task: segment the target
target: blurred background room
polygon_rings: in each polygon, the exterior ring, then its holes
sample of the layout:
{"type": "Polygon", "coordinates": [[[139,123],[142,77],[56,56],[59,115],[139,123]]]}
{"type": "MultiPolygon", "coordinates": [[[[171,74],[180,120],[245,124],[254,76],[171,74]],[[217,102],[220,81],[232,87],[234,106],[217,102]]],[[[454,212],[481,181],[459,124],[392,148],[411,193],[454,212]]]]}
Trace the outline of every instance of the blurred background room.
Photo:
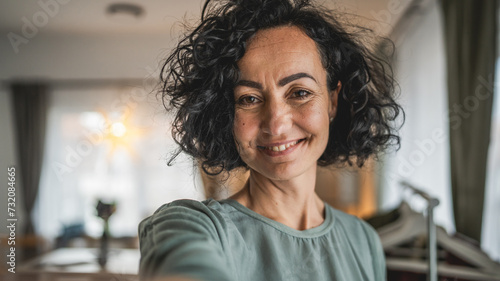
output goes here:
{"type": "MultiPolygon", "coordinates": [[[[182,198],[201,200],[208,198],[224,199],[242,187],[248,174],[237,170],[229,176],[208,176],[188,156],[178,157],[173,165],[167,165],[169,157],[178,148],[170,135],[170,120],[157,93],[161,64],[184,30],[186,23],[198,21],[203,0],[126,0],[31,0],[27,1],[3,1],[0,10],[0,199],[0,280],[136,280],[139,256],[137,230],[139,222],[165,203],[182,198]],[[12,267],[12,245],[15,249],[15,273],[9,272],[12,267]]],[[[318,186],[329,186],[316,192],[333,207],[367,220],[379,232],[386,254],[389,280],[424,280],[436,260],[439,277],[457,280],[500,280],[500,101],[498,94],[498,0],[318,0],[324,5],[335,10],[343,21],[372,29],[377,38],[366,38],[391,64],[398,83],[399,100],[406,112],[406,121],[400,132],[402,143],[399,151],[392,150],[369,162],[362,169],[349,167],[321,168],[318,172],[318,186]],[[436,228],[428,227],[429,213],[436,228]],[[377,37],[391,38],[394,46],[381,39],[377,37]],[[433,246],[435,257],[427,253],[433,246]]]]}

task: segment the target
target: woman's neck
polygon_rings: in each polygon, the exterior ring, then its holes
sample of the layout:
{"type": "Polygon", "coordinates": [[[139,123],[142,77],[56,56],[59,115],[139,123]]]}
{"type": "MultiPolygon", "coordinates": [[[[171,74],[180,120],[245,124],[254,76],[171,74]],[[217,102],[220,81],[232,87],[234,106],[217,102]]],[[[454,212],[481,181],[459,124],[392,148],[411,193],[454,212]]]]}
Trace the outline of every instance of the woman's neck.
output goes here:
{"type": "Polygon", "coordinates": [[[264,216],[288,226],[294,229],[301,230],[309,229],[320,225],[324,220],[324,203],[315,192],[316,171],[315,170],[290,180],[282,181],[268,179],[254,171],[250,171],[250,176],[243,189],[230,198],[235,200],[244,206],[264,216]]]}

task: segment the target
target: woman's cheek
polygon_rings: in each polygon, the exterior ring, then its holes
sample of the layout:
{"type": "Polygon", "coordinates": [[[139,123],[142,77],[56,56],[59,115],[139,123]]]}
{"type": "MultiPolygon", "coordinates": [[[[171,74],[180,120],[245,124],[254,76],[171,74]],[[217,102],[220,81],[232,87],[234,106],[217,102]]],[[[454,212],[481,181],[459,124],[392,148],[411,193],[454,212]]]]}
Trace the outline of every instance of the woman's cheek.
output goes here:
{"type": "Polygon", "coordinates": [[[237,113],[235,114],[234,127],[235,140],[240,147],[241,148],[246,148],[251,140],[250,136],[251,130],[248,118],[246,118],[245,114],[237,113]]]}
{"type": "Polygon", "coordinates": [[[299,120],[303,121],[304,126],[308,128],[312,131],[322,131],[326,128],[327,130],[329,126],[329,118],[328,111],[322,106],[317,105],[313,106],[306,107],[300,112],[300,116],[299,120]]]}

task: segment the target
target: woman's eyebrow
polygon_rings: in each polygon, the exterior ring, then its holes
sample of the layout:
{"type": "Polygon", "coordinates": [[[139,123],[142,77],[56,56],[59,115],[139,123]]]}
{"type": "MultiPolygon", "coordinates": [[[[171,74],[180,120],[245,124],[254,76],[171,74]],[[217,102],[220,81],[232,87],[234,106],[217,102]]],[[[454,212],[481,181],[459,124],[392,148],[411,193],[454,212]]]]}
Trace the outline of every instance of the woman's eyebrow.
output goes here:
{"type": "Polygon", "coordinates": [[[263,88],[263,86],[259,83],[254,81],[246,80],[241,80],[236,83],[237,86],[244,86],[259,89],[257,90],[262,90],[263,88]]]}
{"type": "Polygon", "coordinates": [[[301,72],[299,73],[293,74],[289,76],[282,78],[278,83],[279,86],[282,87],[291,82],[298,79],[306,77],[311,79],[317,83],[317,82],[314,77],[308,74],[308,73],[301,72]]]}
{"type": "MultiPolygon", "coordinates": [[[[311,75],[307,73],[301,72],[299,73],[293,74],[283,78],[279,80],[278,84],[281,88],[282,87],[291,82],[306,77],[304,78],[309,78],[316,82],[317,83],[316,79],[311,75]]],[[[260,83],[254,81],[246,80],[239,80],[236,85],[239,86],[245,86],[258,89],[262,91],[263,87],[260,83]]]]}

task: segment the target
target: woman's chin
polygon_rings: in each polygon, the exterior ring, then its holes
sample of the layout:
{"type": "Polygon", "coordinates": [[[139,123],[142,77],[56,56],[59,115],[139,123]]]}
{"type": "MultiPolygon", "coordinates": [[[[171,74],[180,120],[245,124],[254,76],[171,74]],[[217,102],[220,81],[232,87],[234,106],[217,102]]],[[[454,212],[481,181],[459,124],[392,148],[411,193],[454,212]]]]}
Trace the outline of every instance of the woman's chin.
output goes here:
{"type": "MultiPolygon", "coordinates": [[[[300,165],[299,163],[279,163],[281,164],[264,165],[260,166],[260,169],[251,169],[254,174],[261,176],[269,180],[280,181],[287,181],[295,179],[299,177],[304,174],[308,174],[312,167],[305,169],[304,165],[300,165]]],[[[314,174],[316,169],[316,165],[314,165],[314,174]]]]}

